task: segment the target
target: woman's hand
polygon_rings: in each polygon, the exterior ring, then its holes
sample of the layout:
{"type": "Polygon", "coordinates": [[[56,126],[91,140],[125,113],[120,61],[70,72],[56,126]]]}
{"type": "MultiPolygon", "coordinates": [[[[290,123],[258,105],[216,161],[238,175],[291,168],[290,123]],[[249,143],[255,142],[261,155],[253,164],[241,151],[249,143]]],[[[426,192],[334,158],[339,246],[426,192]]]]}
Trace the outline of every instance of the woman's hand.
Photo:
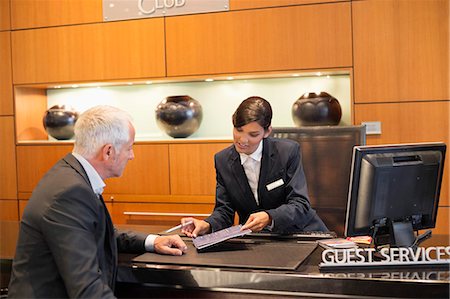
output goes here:
{"type": "Polygon", "coordinates": [[[264,212],[259,212],[251,214],[246,222],[241,229],[242,230],[249,229],[253,232],[257,232],[260,231],[268,225],[270,225],[272,220],[268,213],[263,211],[264,212]]]}
{"type": "Polygon", "coordinates": [[[190,221],[192,221],[192,223],[188,225],[182,227],[181,232],[185,234],[186,236],[191,237],[197,237],[197,236],[209,233],[211,231],[210,224],[207,222],[203,220],[199,220],[191,217],[181,218],[181,223],[184,224],[190,221]]]}

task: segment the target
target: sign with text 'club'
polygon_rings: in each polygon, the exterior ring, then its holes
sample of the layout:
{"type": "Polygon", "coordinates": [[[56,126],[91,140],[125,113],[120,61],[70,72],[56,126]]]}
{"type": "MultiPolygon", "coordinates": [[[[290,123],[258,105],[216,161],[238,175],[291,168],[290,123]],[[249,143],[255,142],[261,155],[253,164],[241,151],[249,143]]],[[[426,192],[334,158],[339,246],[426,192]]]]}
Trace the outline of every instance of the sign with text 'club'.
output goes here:
{"type": "Polygon", "coordinates": [[[103,21],[113,21],[144,18],[168,16],[211,12],[228,11],[229,9],[229,0],[103,0],[103,21]]]}

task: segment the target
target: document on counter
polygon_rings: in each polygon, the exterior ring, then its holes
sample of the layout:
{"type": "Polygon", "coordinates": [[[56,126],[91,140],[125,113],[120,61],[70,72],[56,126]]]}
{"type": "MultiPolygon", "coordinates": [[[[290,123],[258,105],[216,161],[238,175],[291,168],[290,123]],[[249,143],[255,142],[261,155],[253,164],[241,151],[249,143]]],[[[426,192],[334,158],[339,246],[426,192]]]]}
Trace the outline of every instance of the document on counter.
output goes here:
{"type": "Polygon", "coordinates": [[[326,239],[320,240],[317,241],[319,245],[326,249],[342,249],[353,248],[357,248],[358,246],[355,242],[342,238],[334,238],[330,239],[326,239]]]}
{"type": "Polygon", "coordinates": [[[197,237],[193,239],[193,243],[196,249],[200,250],[225,241],[232,238],[237,237],[243,236],[252,232],[250,229],[242,230],[241,231],[242,225],[237,225],[208,234],[197,237]]]}

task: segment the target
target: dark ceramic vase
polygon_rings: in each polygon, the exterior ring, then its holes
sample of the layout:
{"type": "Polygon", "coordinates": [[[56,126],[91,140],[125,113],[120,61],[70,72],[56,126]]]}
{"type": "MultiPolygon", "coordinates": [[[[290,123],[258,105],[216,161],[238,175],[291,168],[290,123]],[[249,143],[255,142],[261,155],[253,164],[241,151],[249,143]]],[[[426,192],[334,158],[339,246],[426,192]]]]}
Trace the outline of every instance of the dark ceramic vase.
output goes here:
{"type": "Polygon", "coordinates": [[[186,95],[180,96],[170,96],[163,100],[156,108],[156,120],[159,127],[169,135],[175,138],[184,138],[189,136],[196,132],[200,126],[203,116],[202,107],[198,101],[186,95]]]}
{"type": "Polygon", "coordinates": [[[294,123],[298,126],[314,126],[335,125],[339,124],[342,114],[341,106],[336,98],[325,92],[321,92],[320,94],[314,93],[305,93],[298,99],[294,103],[292,107],[292,116],[294,123]]]}
{"type": "Polygon", "coordinates": [[[64,140],[71,139],[74,135],[74,126],[79,116],[78,112],[64,105],[55,105],[46,111],[43,118],[43,124],[45,129],[49,135],[56,139],[60,140],[64,140]]]}

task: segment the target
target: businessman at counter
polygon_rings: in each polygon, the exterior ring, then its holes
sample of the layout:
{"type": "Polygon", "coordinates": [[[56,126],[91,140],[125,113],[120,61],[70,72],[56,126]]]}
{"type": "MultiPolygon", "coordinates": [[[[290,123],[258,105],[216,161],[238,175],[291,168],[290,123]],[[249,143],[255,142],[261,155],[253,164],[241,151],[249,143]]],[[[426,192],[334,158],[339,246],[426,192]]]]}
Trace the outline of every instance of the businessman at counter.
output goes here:
{"type": "Polygon", "coordinates": [[[121,176],[128,161],[134,158],[133,147],[135,132],[130,116],[124,111],[108,106],[98,106],[88,110],[81,115],[75,126],[75,140],[73,153],[68,154],[54,165],[40,181],[34,191],[23,213],[9,287],[8,298],[57,298],[72,297],[95,298],[114,298],[114,288],[117,272],[118,251],[138,253],[148,251],[164,254],[181,255],[187,250],[186,245],[179,236],[159,236],[117,231],[114,227],[101,195],[107,178],[121,176]]]}

